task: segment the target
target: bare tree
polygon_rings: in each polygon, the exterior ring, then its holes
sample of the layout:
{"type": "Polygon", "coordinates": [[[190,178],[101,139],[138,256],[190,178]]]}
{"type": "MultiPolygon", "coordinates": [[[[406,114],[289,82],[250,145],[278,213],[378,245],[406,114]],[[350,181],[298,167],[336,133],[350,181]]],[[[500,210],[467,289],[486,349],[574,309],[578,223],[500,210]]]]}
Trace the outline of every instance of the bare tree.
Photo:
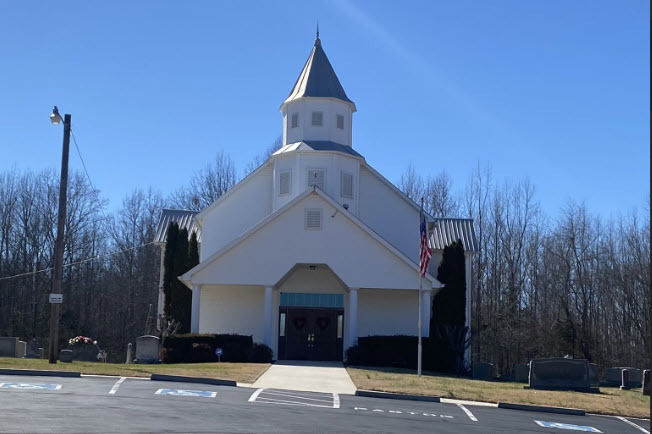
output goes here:
{"type": "Polygon", "coordinates": [[[237,181],[235,165],[230,156],[220,151],[211,162],[192,176],[188,185],[177,190],[170,196],[168,201],[171,206],[177,208],[198,211],[208,206],[230,189],[237,181]]]}
{"type": "Polygon", "coordinates": [[[257,155],[245,166],[244,173],[245,177],[251,173],[261,165],[267,161],[271,155],[282,147],[283,143],[282,135],[279,135],[262,153],[257,155]]]}

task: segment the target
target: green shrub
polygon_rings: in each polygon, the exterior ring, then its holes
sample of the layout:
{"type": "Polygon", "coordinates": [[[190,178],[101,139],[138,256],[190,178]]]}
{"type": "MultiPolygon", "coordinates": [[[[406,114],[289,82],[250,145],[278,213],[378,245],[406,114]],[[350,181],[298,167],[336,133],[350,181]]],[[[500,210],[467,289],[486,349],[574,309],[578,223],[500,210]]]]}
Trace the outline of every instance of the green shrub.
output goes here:
{"type": "Polygon", "coordinates": [[[272,349],[266,345],[258,343],[254,343],[250,353],[249,362],[256,363],[271,363],[273,355],[272,349]]]}
{"type": "MultiPolygon", "coordinates": [[[[346,350],[347,363],[355,365],[417,369],[417,337],[404,335],[358,337],[358,344],[346,350]]],[[[441,350],[442,344],[438,338],[423,337],[422,342],[422,366],[424,370],[450,372],[455,368],[448,363],[448,354],[443,354],[441,350]]]]}
{"type": "Polygon", "coordinates": [[[166,337],[163,341],[161,356],[163,363],[188,363],[217,362],[218,358],[215,353],[216,348],[222,348],[222,354],[219,360],[226,362],[272,362],[272,350],[264,344],[254,344],[251,336],[231,334],[181,334],[166,337]]]}

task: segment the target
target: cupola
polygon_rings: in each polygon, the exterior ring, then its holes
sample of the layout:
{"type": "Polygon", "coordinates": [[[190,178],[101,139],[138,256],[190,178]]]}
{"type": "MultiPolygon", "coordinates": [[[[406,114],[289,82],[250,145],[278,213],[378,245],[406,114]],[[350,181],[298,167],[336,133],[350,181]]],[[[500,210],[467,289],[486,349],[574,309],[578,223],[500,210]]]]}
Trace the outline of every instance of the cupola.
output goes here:
{"type": "Polygon", "coordinates": [[[317,35],[311,52],[292,90],[279,109],[283,116],[283,146],[300,142],[329,142],[350,147],[352,146],[352,115],[356,110],[356,106],[347,96],[324,51],[317,30],[317,35]]]}

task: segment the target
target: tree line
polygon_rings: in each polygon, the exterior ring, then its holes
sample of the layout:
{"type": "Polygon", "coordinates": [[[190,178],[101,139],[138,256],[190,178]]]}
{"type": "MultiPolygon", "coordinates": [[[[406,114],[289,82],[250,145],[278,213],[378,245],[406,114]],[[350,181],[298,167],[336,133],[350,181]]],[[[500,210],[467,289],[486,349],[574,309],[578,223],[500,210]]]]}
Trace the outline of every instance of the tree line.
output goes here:
{"type": "MultiPolygon", "coordinates": [[[[534,186],[526,180],[501,183],[493,179],[489,169],[476,167],[460,194],[454,193],[451,179],[445,172],[423,178],[409,166],[397,184],[412,200],[424,197],[426,210],[435,217],[454,216],[474,218],[480,252],[473,257],[472,296],[472,360],[495,362],[501,372],[509,372],[515,364],[537,357],[566,355],[587,358],[603,366],[630,365],[642,367],[649,361],[650,251],[649,200],[641,215],[634,212],[609,220],[591,213],[583,204],[569,203],[554,219],[545,215],[537,202],[534,186]]],[[[66,222],[60,348],[73,336],[84,335],[92,337],[108,352],[110,361],[123,361],[127,344],[142,334],[155,333],[162,248],[152,243],[162,207],[201,210],[239,181],[235,165],[229,156],[222,152],[192,176],[185,185],[166,197],[151,188],[139,188],[125,195],[120,208],[107,213],[106,201],[81,173],[72,172],[69,178],[68,211],[66,222]]],[[[58,198],[59,175],[55,170],[31,171],[8,170],[0,173],[0,336],[19,336],[22,340],[35,338],[47,349],[49,307],[58,198]]],[[[244,170],[246,175],[278,148],[278,139],[244,170]]]]}
{"type": "Polygon", "coordinates": [[[401,176],[399,187],[415,201],[423,196],[425,209],[435,217],[473,217],[480,250],[472,259],[472,288],[471,343],[473,361],[494,362],[501,373],[511,373],[516,365],[540,357],[562,357],[585,358],[603,367],[618,366],[650,367],[650,220],[649,199],[641,210],[631,211],[609,219],[591,213],[583,203],[569,202],[554,218],[544,214],[536,198],[535,187],[526,179],[515,182],[497,182],[488,167],[476,167],[460,193],[454,194],[450,177],[444,172],[428,177],[419,176],[410,165],[401,176]]]}

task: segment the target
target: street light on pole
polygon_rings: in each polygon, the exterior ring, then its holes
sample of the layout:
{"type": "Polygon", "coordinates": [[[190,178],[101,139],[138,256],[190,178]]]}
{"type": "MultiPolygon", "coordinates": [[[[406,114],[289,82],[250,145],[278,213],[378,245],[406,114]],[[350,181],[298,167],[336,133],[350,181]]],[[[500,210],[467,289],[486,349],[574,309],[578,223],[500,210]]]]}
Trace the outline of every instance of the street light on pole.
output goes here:
{"type": "MultiPolygon", "coordinates": [[[[57,233],[54,251],[54,272],[52,288],[52,293],[50,297],[51,308],[50,319],[50,334],[48,350],[49,354],[49,363],[56,363],[58,358],[58,343],[59,321],[61,297],[52,297],[52,294],[62,294],[63,263],[64,243],[64,235],[66,215],[67,192],[68,167],[70,134],[71,124],[71,115],[66,113],[63,120],[64,126],[60,186],[57,226],[57,233]]],[[[57,107],[55,105],[49,119],[53,125],[58,125],[62,120],[57,107]]]]}

